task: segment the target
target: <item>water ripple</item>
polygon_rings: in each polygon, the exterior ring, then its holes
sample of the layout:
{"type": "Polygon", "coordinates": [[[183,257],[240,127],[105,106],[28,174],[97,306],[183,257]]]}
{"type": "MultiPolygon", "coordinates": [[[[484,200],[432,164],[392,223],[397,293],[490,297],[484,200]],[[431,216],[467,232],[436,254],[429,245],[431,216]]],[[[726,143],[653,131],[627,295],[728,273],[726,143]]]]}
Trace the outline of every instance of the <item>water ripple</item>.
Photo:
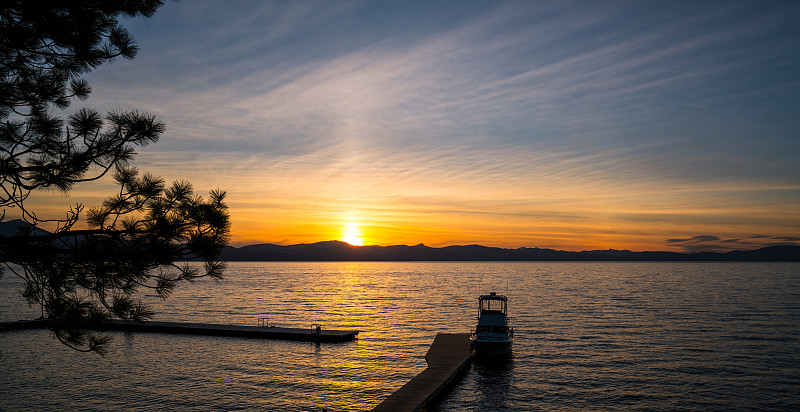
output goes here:
{"type": "MultiPolygon", "coordinates": [[[[477,295],[491,290],[507,294],[517,337],[513,358],[501,365],[477,362],[437,410],[611,410],[800,409],[796,391],[800,384],[800,264],[610,263],[460,263],[456,262],[282,263],[230,263],[224,282],[200,281],[179,289],[168,301],[142,296],[156,308],[158,320],[256,325],[261,317],[273,325],[307,327],[320,322],[324,328],[357,329],[362,332],[356,342],[334,345],[215,337],[117,333],[106,358],[76,353],[55,342],[46,330],[0,334],[0,410],[150,410],[159,409],[204,410],[366,410],[425,368],[424,354],[437,332],[464,332],[474,327],[477,295]]],[[[36,310],[25,308],[15,278],[0,279],[0,320],[36,317],[36,310]]]]}

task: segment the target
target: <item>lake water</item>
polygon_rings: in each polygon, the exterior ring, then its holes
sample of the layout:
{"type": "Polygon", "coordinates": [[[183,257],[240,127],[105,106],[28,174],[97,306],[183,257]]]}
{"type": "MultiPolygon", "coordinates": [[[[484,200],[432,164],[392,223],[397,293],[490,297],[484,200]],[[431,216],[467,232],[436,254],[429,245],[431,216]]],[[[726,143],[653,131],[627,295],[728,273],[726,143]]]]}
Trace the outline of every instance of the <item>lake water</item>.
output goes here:
{"type": "MultiPolygon", "coordinates": [[[[800,263],[546,263],[372,262],[368,263],[250,262],[230,264],[223,282],[205,280],[181,286],[167,301],[145,296],[157,311],[156,320],[256,325],[261,317],[278,326],[310,327],[321,322],[324,328],[361,330],[357,342],[330,344],[194,336],[112,333],[114,340],[106,357],[72,351],[54,340],[47,331],[0,332],[0,410],[312,410],[344,411],[370,409],[426,367],[424,355],[437,332],[466,332],[475,326],[478,294],[494,291],[508,295],[511,321],[517,332],[513,358],[500,366],[476,363],[436,409],[441,411],[618,410],[800,410],[800,263]]],[[[0,321],[38,317],[37,309],[27,307],[18,292],[23,284],[8,273],[0,282],[0,321]]]]}

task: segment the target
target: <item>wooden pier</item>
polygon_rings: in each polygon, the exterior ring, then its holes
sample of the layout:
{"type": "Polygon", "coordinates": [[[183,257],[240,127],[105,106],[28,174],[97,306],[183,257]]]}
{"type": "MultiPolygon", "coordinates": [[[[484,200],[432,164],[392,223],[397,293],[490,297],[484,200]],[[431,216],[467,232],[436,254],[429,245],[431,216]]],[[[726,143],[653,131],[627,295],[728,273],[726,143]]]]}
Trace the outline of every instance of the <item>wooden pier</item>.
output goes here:
{"type": "Polygon", "coordinates": [[[451,387],[455,382],[470,366],[471,347],[469,338],[469,334],[455,333],[438,333],[426,355],[427,368],[404,385],[373,409],[374,412],[397,411],[420,411],[424,410],[441,396],[445,390],[451,387]]]}
{"type": "MultiPolygon", "coordinates": [[[[214,324],[148,321],[140,323],[124,320],[108,320],[95,323],[87,323],[80,326],[94,330],[156,333],[220,336],[319,342],[344,342],[354,340],[358,334],[358,331],[333,330],[312,327],[306,328],[290,328],[266,326],[267,327],[214,324]]],[[[46,320],[33,320],[31,321],[0,322],[0,331],[50,328],[56,326],[53,322],[46,320]]]]}

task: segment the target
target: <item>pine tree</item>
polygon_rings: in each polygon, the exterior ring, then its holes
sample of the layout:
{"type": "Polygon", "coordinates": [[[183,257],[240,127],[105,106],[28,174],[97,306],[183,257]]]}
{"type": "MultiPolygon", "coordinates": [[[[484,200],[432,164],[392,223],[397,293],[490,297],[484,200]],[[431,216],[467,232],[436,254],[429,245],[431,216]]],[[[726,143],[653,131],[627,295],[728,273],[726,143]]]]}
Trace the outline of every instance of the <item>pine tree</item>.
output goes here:
{"type": "Polygon", "coordinates": [[[54,322],[53,333],[60,341],[80,351],[104,352],[109,337],[88,331],[88,323],[115,317],[140,322],[153,314],[141,301],[132,298],[137,290],[147,287],[165,299],[178,283],[206,276],[221,279],[224,264],[216,259],[228,240],[230,226],[224,191],[213,190],[207,200],[195,195],[189,182],[178,181],[167,187],[163,179],[139,171],[131,165],[136,148],[158,141],[166,128],[155,116],[137,111],[111,111],[104,116],[94,109],[80,109],[65,118],[59,117],[75,98],[85,101],[91,90],[81,75],[116,58],[132,59],[138,50],[130,33],[118,23],[119,17],[150,17],[163,3],[159,0],[96,0],[6,1],[0,7],[0,221],[13,213],[28,223],[12,236],[0,236],[0,257],[6,269],[25,280],[24,295],[28,302],[41,308],[42,316],[54,322]],[[99,179],[110,174],[119,186],[119,191],[85,213],[82,203],[69,207],[63,219],[41,217],[25,203],[32,191],[70,191],[75,184],[99,179]],[[56,227],[51,233],[37,229],[43,223],[56,227]],[[75,228],[84,215],[88,229],[75,228]],[[203,261],[203,265],[184,263],[190,260],[203,261]]]}

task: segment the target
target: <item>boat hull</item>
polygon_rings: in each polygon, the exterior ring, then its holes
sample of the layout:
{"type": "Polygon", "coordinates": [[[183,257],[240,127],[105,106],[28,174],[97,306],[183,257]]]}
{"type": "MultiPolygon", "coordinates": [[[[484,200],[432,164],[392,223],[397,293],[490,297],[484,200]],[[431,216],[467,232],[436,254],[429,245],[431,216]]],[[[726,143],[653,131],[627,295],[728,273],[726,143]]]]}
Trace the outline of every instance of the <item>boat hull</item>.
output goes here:
{"type": "Polygon", "coordinates": [[[478,356],[507,356],[511,353],[512,347],[512,341],[488,341],[476,339],[472,339],[472,343],[473,349],[478,356]]]}

